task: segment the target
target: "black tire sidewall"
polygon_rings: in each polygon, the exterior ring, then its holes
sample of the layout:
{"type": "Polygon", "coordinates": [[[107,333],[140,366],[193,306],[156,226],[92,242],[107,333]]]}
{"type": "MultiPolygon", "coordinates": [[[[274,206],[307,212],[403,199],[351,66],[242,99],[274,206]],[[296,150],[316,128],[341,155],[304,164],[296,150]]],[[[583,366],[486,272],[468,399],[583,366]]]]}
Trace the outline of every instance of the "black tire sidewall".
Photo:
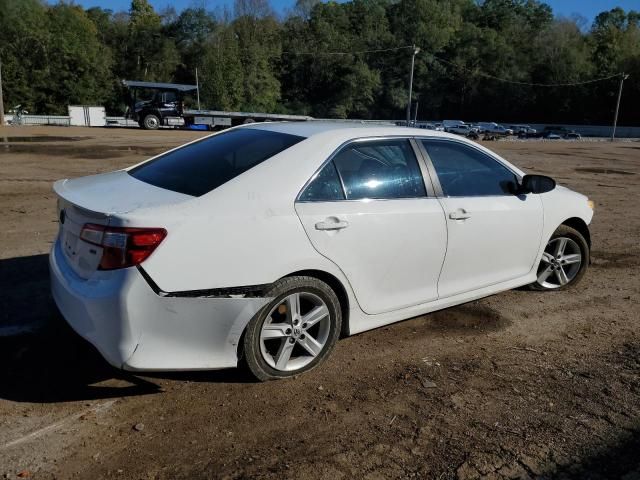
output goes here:
{"type": "Polygon", "coordinates": [[[244,337],[241,361],[257,379],[262,381],[292,377],[312,370],[326,359],[333,349],[340,335],[342,318],[339,301],[334,291],[325,283],[315,278],[299,276],[300,277],[287,277],[277,282],[266,292],[265,296],[274,298],[259,311],[248,324],[244,337]],[[321,353],[303,368],[290,372],[285,372],[272,368],[263,357],[260,347],[260,335],[262,327],[270,311],[281,302],[283,298],[297,292],[308,292],[318,296],[323,300],[329,310],[330,320],[330,331],[324,348],[321,353]]]}

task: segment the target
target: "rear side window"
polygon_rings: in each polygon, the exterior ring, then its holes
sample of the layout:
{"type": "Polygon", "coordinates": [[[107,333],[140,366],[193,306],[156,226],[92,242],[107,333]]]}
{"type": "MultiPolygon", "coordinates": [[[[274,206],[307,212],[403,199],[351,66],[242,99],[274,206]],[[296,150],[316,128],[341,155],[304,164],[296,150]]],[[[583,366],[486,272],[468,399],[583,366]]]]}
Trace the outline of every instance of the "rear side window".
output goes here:
{"type": "Polygon", "coordinates": [[[322,169],[312,180],[301,194],[299,200],[305,202],[318,202],[344,200],[344,194],[340,180],[333,162],[329,162],[322,169]]]}
{"type": "Polygon", "coordinates": [[[213,136],[168,153],[132,169],[128,173],[138,180],[166,189],[194,196],[204,195],[271,157],[302,141],[305,137],[251,128],[241,128],[213,136]]]}
{"type": "Polygon", "coordinates": [[[487,155],[473,148],[452,141],[424,140],[422,142],[433,164],[445,196],[499,196],[512,194],[513,188],[517,182],[516,175],[500,163],[487,155]]]}
{"type": "Polygon", "coordinates": [[[421,171],[410,143],[405,138],[379,141],[357,142],[346,147],[335,156],[333,160],[344,185],[347,200],[370,198],[375,199],[412,198],[427,196],[421,171]]]}

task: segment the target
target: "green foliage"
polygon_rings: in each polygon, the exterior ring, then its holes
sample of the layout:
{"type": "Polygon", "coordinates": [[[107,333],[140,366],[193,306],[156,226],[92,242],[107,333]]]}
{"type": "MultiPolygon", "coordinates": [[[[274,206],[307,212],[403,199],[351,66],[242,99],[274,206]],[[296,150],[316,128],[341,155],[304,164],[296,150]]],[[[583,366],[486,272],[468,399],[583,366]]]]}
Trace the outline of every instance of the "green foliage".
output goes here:
{"type": "Polygon", "coordinates": [[[414,98],[420,105],[420,118],[462,118],[473,120],[609,123],[619,78],[580,86],[547,88],[525,85],[529,83],[553,84],[574,82],[626,72],[631,75],[626,84],[620,122],[640,124],[640,111],[632,106],[640,104],[640,12],[612,9],[597,16],[589,30],[574,19],[555,19],[549,6],[538,0],[364,0],[337,1],[298,0],[285,18],[279,18],[267,0],[235,0],[233,12],[225,10],[214,13],[196,7],[177,12],[171,7],[158,14],[148,0],[132,0],[127,13],[95,7],[84,10],[69,0],[52,5],[41,0],[0,0],[0,55],[3,71],[5,103],[8,109],[19,103],[38,113],[64,113],[68,104],[102,104],[114,115],[124,111],[122,79],[195,83],[195,71],[198,67],[202,108],[233,110],[282,112],[341,118],[404,118],[412,49],[403,47],[415,45],[421,48],[415,63],[414,98]],[[501,82],[497,77],[525,84],[501,82]]]}
{"type": "Polygon", "coordinates": [[[109,89],[109,81],[111,62],[111,54],[98,39],[96,26],[88,17],[85,11],[79,7],[59,4],[47,9],[49,41],[47,51],[47,75],[41,88],[38,92],[39,102],[35,105],[36,109],[53,113],[66,113],[66,106],[70,104],[92,104],[95,98],[103,97],[109,89]]]}
{"type": "Polygon", "coordinates": [[[7,110],[18,104],[26,105],[29,109],[33,109],[39,98],[38,86],[42,86],[48,72],[47,57],[48,36],[46,30],[42,29],[41,25],[47,25],[47,9],[37,0],[16,1],[12,0],[0,0],[0,58],[2,65],[4,103],[7,110]]]}
{"type": "Polygon", "coordinates": [[[280,98],[280,83],[277,77],[276,71],[272,64],[274,60],[280,56],[280,37],[279,24],[267,9],[262,7],[253,12],[246,8],[242,8],[243,15],[237,18],[232,22],[231,26],[238,48],[238,54],[242,70],[242,98],[241,109],[247,111],[272,111],[276,109],[277,103],[280,98]]]}
{"type": "Polygon", "coordinates": [[[221,25],[214,31],[205,45],[203,52],[200,78],[201,86],[201,98],[206,99],[204,106],[221,110],[238,110],[243,100],[243,87],[242,83],[243,71],[242,64],[240,60],[239,47],[235,38],[235,33],[230,25],[221,25]]]}
{"type": "Polygon", "coordinates": [[[174,40],[168,37],[163,30],[161,18],[153,9],[147,0],[132,0],[129,14],[128,35],[127,43],[129,47],[128,70],[130,75],[140,80],[159,81],[167,78],[171,78],[180,61],[174,40]]]}

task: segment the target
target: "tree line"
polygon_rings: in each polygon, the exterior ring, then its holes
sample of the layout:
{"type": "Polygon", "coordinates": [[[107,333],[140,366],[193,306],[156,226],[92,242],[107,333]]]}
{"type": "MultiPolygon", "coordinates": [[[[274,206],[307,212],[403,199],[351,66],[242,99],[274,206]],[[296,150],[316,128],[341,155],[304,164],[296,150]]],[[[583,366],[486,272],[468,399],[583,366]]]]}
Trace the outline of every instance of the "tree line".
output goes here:
{"type": "Polygon", "coordinates": [[[0,0],[0,47],[5,105],[23,104],[33,113],[65,113],[68,104],[105,105],[109,114],[122,114],[125,107],[122,79],[193,83],[198,70],[202,108],[300,114],[337,118],[405,118],[410,61],[414,44],[422,50],[415,57],[414,95],[420,119],[454,118],[549,123],[611,123],[621,71],[631,75],[625,84],[619,124],[640,125],[640,12],[616,8],[600,13],[589,26],[583,18],[557,18],[548,4],[535,0],[350,0],[343,3],[299,0],[289,12],[275,11],[269,0],[236,0],[232,9],[188,8],[178,12],[171,8],[157,12],[147,0],[132,0],[129,11],[117,12],[97,7],[85,9],[68,1],[50,5],[41,0],[0,0]],[[582,82],[607,77],[611,78],[591,83],[582,82]],[[568,86],[544,86],[540,85],[575,84],[568,86]]]}

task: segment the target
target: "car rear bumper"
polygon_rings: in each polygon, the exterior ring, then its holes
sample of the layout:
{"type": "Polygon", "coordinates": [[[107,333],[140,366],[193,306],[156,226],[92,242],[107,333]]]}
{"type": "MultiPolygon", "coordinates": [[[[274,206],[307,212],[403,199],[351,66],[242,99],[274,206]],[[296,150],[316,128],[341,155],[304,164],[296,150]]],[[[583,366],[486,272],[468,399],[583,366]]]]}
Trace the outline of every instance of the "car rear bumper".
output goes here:
{"type": "Polygon", "coordinates": [[[50,270],[52,295],[60,311],[72,328],[81,336],[93,344],[111,365],[127,370],[186,370],[227,368],[237,366],[237,347],[244,328],[257,311],[268,302],[269,298],[217,298],[161,296],[154,292],[136,268],[130,268],[105,272],[98,271],[89,280],[81,279],[68,265],[57,239],[50,254],[50,270]]]}

